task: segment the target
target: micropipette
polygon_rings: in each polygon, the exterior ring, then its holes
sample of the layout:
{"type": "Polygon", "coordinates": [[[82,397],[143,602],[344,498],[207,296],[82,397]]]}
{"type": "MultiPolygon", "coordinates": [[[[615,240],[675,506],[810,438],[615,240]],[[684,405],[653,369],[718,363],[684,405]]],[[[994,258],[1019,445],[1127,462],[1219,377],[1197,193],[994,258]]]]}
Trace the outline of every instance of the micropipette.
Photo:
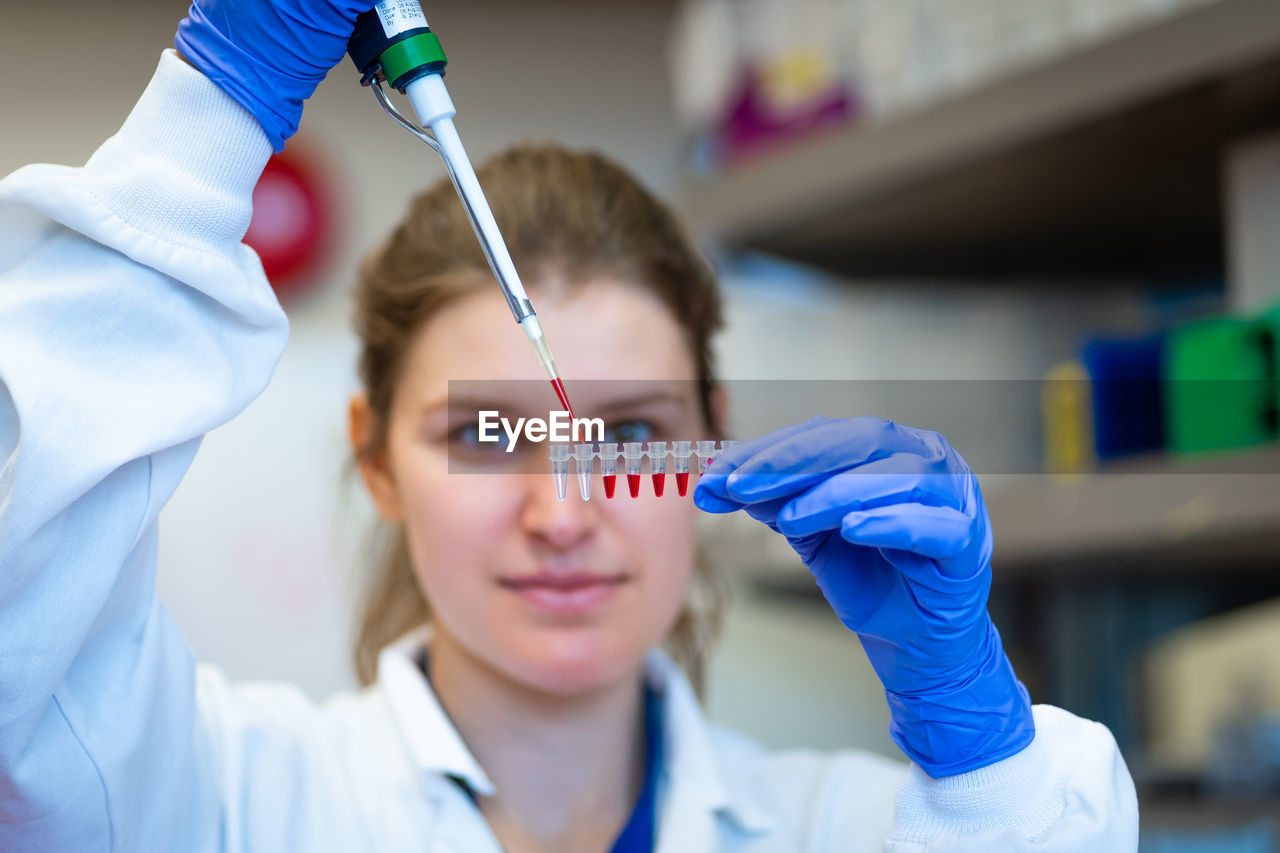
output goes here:
{"type": "Polygon", "coordinates": [[[573,418],[574,414],[544,334],[453,123],[456,111],[442,80],[447,60],[436,34],[432,32],[417,0],[383,0],[372,10],[359,16],[347,51],[362,75],[362,85],[369,86],[388,115],[440,155],[491,269],[516,320],[526,334],[563,407],[573,418]],[[420,122],[414,123],[397,110],[382,87],[384,82],[407,96],[420,122]]]}

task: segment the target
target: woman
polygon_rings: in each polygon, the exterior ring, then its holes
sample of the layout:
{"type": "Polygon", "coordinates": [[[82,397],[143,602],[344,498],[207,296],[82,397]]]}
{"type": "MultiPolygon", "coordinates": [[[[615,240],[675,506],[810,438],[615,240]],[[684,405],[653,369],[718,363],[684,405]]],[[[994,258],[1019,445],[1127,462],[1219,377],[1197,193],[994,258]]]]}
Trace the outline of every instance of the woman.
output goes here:
{"type": "MultiPolygon", "coordinates": [[[[1050,707],[1031,709],[985,612],[991,538],[975,479],[941,437],[876,420],[810,421],[745,443],[718,460],[697,485],[696,506],[711,512],[744,511],[788,537],[885,682],[896,740],[914,764],[909,768],[862,754],[770,753],[704,722],[691,689],[660,643],[695,672],[710,631],[707,608],[690,606],[690,589],[715,597],[694,553],[693,508],[686,499],[556,502],[539,452],[506,454],[475,442],[473,407],[449,395],[449,379],[509,380],[498,406],[517,415],[546,406],[546,389],[519,336],[491,334],[508,317],[447,186],[428,191],[366,268],[358,293],[364,392],[351,402],[351,436],[364,482],[395,534],[363,627],[360,660],[372,687],[317,708],[287,686],[236,687],[201,667],[153,593],[157,515],[187,468],[204,433],[237,414],[264,386],[285,339],[285,321],[243,237],[255,178],[296,126],[303,99],[339,58],[361,3],[197,2],[132,115],[81,169],[29,166],[0,183],[0,543],[0,850],[107,850],[804,851],[1013,849],[1126,850],[1137,844],[1133,785],[1106,729],[1050,707]]],[[[707,343],[719,320],[713,281],[670,214],[606,160],[549,148],[516,150],[481,170],[500,222],[536,297],[565,375],[579,380],[577,405],[635,440],[713,436],[720,424],[707,343]]]]}

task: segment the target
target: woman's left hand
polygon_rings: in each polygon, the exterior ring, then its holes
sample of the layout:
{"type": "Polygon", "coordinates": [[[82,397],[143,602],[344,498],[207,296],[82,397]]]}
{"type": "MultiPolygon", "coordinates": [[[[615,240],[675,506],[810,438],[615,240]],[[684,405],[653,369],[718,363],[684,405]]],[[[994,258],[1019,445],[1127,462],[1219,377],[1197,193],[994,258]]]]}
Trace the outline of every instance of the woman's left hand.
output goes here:
{"type": "Polygon", "coordinates": [[[816,418],[740,444],[717,459],[699,481],[693,500],[704,511],[722,513],[740,509],[785,536],[810,570],[841,622],[858,634],[872,664],[887,689],[894,741],[932,777],[947,776],[985,766],[1020,751],[1035,737],[1028,692],[1017,680],[985,608],[990,585],[991,529],[975,474],[940,434],[866,417],[853,419],[816,418]]]}

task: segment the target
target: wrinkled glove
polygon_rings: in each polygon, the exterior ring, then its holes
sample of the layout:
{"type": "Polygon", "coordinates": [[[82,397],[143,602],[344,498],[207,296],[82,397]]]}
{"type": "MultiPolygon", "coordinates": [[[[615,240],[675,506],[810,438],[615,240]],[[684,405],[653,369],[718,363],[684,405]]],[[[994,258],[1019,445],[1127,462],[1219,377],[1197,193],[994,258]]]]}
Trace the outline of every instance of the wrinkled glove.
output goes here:
{"type": "Polygon", "coordinates": [[[256,117],[277,153],[282,150],[286,139],[296,132],[304,103],[332,67],[344,58],[357,15],[374,7],[374,0],[194,0],[175,37],[175,47],[192,64],[256,117]]]}
{"type": "Polygon", "coordinates": [[[857,634],[885,688],[892,716],[891,735],[903,752],[935,779],[979,768],[1019,752],[1035,738],[1028,693],[1014,674],[986,608],[991,576],[992,533],[975,474],[941,435],[873,418],[841,419],[816,418],[738,445],[717,458],[697,484],[693,500],[704,511],[722,513],[740,509],[785,536],[809,569],[842,623],[857,634]]]}

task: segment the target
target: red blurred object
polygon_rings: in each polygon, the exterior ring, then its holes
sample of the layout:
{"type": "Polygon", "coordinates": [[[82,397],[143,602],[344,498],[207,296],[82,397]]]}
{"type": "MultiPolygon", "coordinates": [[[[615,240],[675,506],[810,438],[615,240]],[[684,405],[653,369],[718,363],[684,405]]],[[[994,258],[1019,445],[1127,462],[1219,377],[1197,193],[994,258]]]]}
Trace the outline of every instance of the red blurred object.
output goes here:
{"type": "Polygon", "coordinates": [[[333,241],[336,216],[334,191],[318,159],[295,141],[282,152],[271,158],[254,190],[252,220],[244,241],[258,253],[268,280],[281,300],[296,296],[312,288],[318,278],[317,273],[333,241]]]}

